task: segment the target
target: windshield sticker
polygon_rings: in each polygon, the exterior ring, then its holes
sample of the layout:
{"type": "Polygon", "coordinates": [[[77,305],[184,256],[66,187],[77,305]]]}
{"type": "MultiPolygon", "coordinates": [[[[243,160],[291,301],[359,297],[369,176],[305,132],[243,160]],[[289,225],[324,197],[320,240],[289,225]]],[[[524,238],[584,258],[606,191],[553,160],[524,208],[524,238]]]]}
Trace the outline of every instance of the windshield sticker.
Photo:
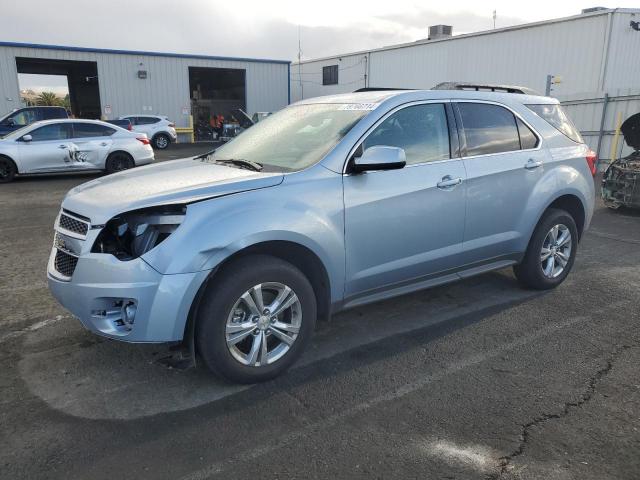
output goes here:
{"type": "Polygon", "coordinates": [[[379,105],[376,103],[358,103],[356,104],[345,104],[340,106],[338,110],[343,110],[368,111],[373,110],[379,105]]]}

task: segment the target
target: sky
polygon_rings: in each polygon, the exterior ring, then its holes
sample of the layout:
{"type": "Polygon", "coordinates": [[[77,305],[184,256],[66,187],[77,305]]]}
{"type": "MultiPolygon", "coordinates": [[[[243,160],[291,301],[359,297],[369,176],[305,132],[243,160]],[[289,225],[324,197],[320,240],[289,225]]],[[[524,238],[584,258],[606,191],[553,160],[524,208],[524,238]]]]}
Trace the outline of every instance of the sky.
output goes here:
{"type": "Polygon", "coordinates": [[[427,37],[427,26],[442,23],[452,25],[454,34],[493,29],[492,11],[497,11],[496,28],[578,14],[584,8],[596,5],[608,7],[638,7],[637,1],[557,1],[539,0],[535,2],[452,0],[445,2],[430,2],[410,0],[326,0],[310,1],[298,0],[238,1],[196,0],[110,0],[106,3],[87,0],[2,0],[2,13],[0,17],[0,41],[8,41],[119,49],[295,60],[298,54],[298,31],[300,31],[302,58],[307,59],[413,41],[427,37]]]}

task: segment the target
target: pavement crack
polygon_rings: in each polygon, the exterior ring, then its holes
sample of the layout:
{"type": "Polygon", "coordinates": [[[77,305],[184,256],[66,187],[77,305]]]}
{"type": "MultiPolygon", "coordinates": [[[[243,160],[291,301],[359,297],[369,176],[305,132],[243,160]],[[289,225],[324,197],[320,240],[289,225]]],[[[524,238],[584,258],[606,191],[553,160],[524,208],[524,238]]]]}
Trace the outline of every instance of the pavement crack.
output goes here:
{"type": "Polygon", "coordinates": [[[527,423],[521,426],[520,440],[517,448],[507,455],[499,458],[499,473],[486,476],[488,480],[495,480],[500,478],[505,474],[509,473],[511,466],[513,460],[518,457],[524,454],[527,445],[530,439],[530,433],[531,429],[549,421],[562,418],[566,416],[572,411],[580,408],[591,400],[598,384],[602,379],[610,373],[616,361],[622,353],[631,347],[631,345],[617,345],[609,354],[606,358],[604,366],[597,370],[589,379],[587,383],[587,388],[577,401],[569,402],[565,402],[559,413],[544,413],[536,417],[527,423]]]}

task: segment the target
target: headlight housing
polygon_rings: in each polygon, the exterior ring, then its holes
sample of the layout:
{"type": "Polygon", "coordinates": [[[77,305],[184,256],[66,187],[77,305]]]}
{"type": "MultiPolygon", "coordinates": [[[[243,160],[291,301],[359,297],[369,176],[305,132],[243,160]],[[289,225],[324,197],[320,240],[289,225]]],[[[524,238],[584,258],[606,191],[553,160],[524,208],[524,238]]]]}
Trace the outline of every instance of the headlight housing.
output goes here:
{"type": "Polygon", "coordinates": [[[98,236],[92,248],[92,253],[104,253],[111,254],[120,260],[125,261],[140,257],[158,245],[176,230],[182,222],[186,213],[186,205],[167,205],[137,210],[121,214],[109,220],[98,236]]]}

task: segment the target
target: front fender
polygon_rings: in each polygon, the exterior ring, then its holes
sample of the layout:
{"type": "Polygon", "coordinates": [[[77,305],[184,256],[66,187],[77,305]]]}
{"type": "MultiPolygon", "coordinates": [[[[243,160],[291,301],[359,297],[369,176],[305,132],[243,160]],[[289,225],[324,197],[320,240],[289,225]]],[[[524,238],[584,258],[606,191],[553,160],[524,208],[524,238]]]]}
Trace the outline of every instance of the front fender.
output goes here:
{"type": "Polygon", "coordinates": [[[305,247],[314,253],[323,263],[331,280],[332,300],[341,298],[343,293],[344,271],[344,220],[341,176],[319,166],[314,169],[287,175],[282,184],[274,187],[240,193],[188,205],[185,220],[181,226],[161,244],[143,256],[144,260],[161,273],[174,274],[211,270],[232,255],[255,244],[271,241],[289,241],[305,247]]]}

